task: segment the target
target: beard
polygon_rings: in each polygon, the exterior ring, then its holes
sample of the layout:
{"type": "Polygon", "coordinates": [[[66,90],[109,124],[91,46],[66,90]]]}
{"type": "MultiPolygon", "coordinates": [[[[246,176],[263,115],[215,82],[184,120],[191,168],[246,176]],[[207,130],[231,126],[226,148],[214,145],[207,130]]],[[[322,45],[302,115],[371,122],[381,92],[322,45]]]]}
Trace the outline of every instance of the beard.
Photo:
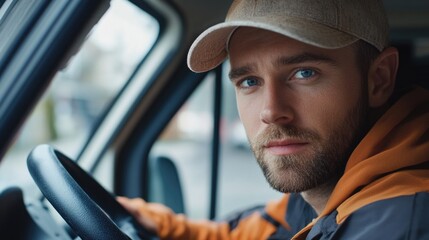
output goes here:
{"type": "Polygon", "coordinates": [[[369,109],[368,104],[365,100],[365,95],[362,95],[357,104],[349,110],[344,119],[330,131],[331,134],[324,139],[315,131],[309,129],[305,129],[290,125],[286,126],[274,125],[270,125],[261,133],[257,135],[254,141],[250,141],[250,145],[261,168],[267,180],[272,187],[277,190],[284,193],[295,192],[303,192],[324,185],[330,184],[335,184],[343,174],[349,157],[354,149],[368,130],[368,123],[367,116],[369,109]],[[288,139],[296,139],[311,143],[309,151],[280,156],[272,155],[265,153],[265,147],[271,140],[288,139]]]}

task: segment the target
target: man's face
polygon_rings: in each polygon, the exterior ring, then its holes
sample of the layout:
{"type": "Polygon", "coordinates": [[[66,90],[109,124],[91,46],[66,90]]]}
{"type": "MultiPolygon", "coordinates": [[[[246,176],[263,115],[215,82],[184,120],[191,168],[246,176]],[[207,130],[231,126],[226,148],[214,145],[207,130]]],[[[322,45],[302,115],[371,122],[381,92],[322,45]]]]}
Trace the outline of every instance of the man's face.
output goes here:
{"type": "Polygon", "coordinates": [[[366,114],[368,109],[365,80],[357,67],[355,51],[351,46],[334,50],[320,49],[271,32],[252,28],[239,28],[234,34],[229,45],[230,62],[231,66],[230,78],[235,86],[239,113],[254,153],[267,179],[272,187],[282,192],[302,192],[337,180],[341,176],[348,158],[366,130],[366,114]]]}

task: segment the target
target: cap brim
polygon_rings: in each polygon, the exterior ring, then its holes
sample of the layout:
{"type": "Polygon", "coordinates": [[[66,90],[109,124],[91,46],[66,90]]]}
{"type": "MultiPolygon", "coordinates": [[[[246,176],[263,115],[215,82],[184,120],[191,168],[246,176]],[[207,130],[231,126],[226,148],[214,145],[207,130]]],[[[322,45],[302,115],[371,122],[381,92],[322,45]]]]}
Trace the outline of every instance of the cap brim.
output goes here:
{"type": "Polygon", "coordinates": [[[253,27],[275,32],[307,44],[322,48],[331,49],[340,48],[349,45],[358,40],[358,38],[325,25],[314,22],[304,21],[301,19],[288,18],[274,24],[266,23],[266,20],[258,22],[256,18],[255,21],[232,21],[218,24],[213,26],[202,33],[193,43],[189,51],[187,60],[189,68],[195,72],[205,72],[213,69],[223,62],[227,58],[228,53],[226,48],[231,35],[237,27],[253,27]]]}

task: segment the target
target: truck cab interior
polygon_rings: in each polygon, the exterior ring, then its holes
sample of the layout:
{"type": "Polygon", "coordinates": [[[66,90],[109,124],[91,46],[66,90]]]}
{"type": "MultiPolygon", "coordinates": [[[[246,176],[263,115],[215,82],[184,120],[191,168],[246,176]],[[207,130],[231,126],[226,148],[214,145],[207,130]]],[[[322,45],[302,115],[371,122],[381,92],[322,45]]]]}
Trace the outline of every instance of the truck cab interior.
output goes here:
{"type": "MultiPolygon", "coordinates": [[[[115,196],[139,197],[148,201],[165,204],[177,213],[183,213],[192,219],[221,219],[233,212],[262,204],[282,195],[268,186],[251,151],[237,112],[233,88],[227,76],[228,62],[207,73],[192,73],[186,65],[187,52],[193,41],[202,31],[224,19],[232,0],[66,0],[60,1],[38,0],[0,0],[0,118],[0,239],[158,239],[137,224],[127,212],[115,201],[115,196]]],[[[416,0],[384,0],[391,28],[390,32],[391,44],[400,50],[400,62],[398,84],[418,84],[429,89],[429,2],[416,0]]]]}

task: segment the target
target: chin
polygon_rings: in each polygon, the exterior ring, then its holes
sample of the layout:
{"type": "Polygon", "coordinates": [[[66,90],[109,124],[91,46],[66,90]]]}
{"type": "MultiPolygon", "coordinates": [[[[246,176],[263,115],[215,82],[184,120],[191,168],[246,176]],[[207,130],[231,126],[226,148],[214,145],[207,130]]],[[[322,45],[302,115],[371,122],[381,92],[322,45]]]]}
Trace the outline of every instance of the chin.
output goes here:
{"type": "Polygon", "coordinates": [[[305,191],[310,189],[315,186],[313,186],[306,180],[304,176],[301,176],[294,171],[290,169],[276,169],[264,175],[272,188],[280,192],[286,193],[299,192],[305,191]]]}

